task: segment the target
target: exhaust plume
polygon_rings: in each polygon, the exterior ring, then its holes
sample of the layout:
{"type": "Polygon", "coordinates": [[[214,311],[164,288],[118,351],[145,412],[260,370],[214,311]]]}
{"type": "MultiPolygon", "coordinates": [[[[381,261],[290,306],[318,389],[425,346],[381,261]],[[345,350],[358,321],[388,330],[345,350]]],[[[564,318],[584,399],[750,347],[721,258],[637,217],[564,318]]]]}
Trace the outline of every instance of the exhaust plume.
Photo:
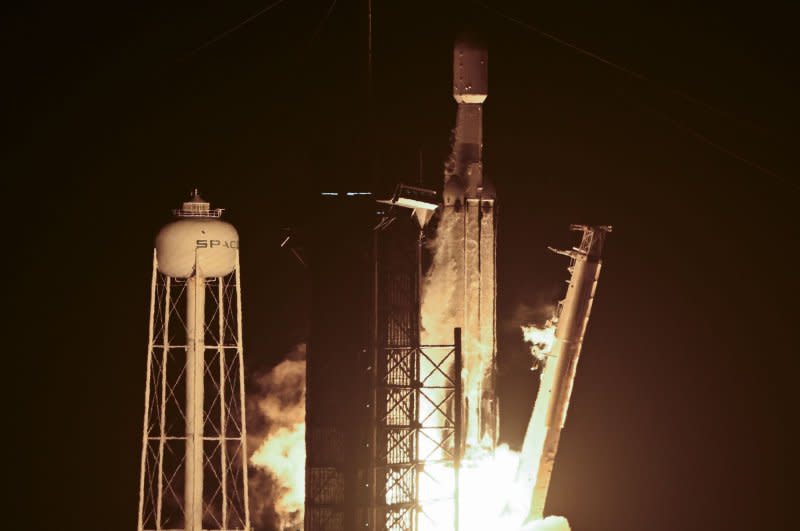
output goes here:
{"type": "MultiPolygon", "coordinates": [[[[515,479],[520,454],[501,444],[493,451],[482,451],[478,448],[468,448],[462,461],[460,485],[461,531],[570,531],[566,519],[557,516],[526,523],[530,492],[515,479]]],[[[460,281],[459,254],[463,240],[459,214],[452,209],[446,208],[441,211],[435,237],[428,242],[432,262],[424,279],[421,307],[422,343],[445,344],[452,341],[453,329],[462,322],[464,301],[458,292],[458,286],[464,286],[460,281]]],[[[419,527],[421,531],[445,531],[453,518],[451,496],[454,488],[452,470],[449,465],[431,462],[426,464],[420,478],[420,499],[422,510],[419,527]]],[[[464,339],[463,379],[464,395],[474,404],[479,401],[484,374],[490,369],[492,344],[481,344],[481,337],[465,330],[464,339]]],[[[530,325],[521,327],[524,338],[531,346],[531,351],[535,358],[543,359],[553,346],[555,327],[549,320],[544,327],[530,325]]],[[[420,417],[438,420],[438,412],[422,403],[420,417]]],[[[424,439],[420,441],[422,455],[434,458],[439,457],[435,451],[430,455],[425,452],[432,443],[424,439]]]]}
{"type": "Polygon", "coordinates": [[[521,327],[523,334],[524,341],[531,345],[531,353],[535,360],[534,367],[543,362],[546,356],[552,349],[555,339],[555,332],[556,328],[552,321],[548,320],[544,327],[540,327],[536,325],[525,325],[521,327]]]}
{"type": "Polygon", "coordinates": [[[559,516],[548,516],[541,520],[535,521],[523,528],[522,531],[572,531],[566,518],[559,516]]]}
{"type": "Polygon", "coordinates": [[[266,525],[276,526],[281,531],[297,530],[302,529],[304,514],[305,476],[305,440],[306,344],[298,344],[283,362],[256,380],[257,395],[250,397],[264,430],[251,441],[251,447],[257,448],[250,458],[250,462],[258,472],[251,481],[252,499],[256,508],[256,517],[266,525]]]}

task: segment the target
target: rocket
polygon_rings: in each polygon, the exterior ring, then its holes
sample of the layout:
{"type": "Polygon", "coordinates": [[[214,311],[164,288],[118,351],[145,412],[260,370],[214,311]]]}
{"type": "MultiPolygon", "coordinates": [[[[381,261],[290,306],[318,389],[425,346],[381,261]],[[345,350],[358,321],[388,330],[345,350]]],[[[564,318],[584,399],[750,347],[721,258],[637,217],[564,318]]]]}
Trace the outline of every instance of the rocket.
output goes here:
{"type": "Polygon", "coordinates": [[[555,252],[569,257],[571,261],[568,269],[571,273],[566,296],[559,304],[554,317],[556,324],[555,339],[552,349],[546,355],[534,408],[526,433],[520,458],[517,481],[528,488],[530,493],[529,520],[537,520],[542,518],[548,490],[561,433],[564,426],[584,336],[589,318],[602,264],[601,257],[606,234],[611,231],[611,226],[596,226],[572,225],[571,230],[583,232],[580,246],[565,251],[550,249],[555,252]]]}
{"type": "Polygon", "coordinates": [[[466,199],[478,199],[484,196],[488,199],[494,199],[493,192],[485,193],[482,160],[483,138],[482,125],[483,103],[488,95],[488,54],[485,48],[472,37],[463,36],[456,41],[454,48],[453,71],[453,96],[458,105],[452,157],[445,178],[444,200],[446,206],[451,206],[466,199]]]}
{"type": "Polygon", "coordinates": [[[474,449],[493,450],[496,444],[498,416],[495,392],[496,366],[496,265],[495,193],[484,176],[482,159],[483,141],[483,104],[488,94],[488,55],[485,47],[472,38],[462,37],[455,43],[453,66],[453,95],[458,107],[452,154],[445,171],[442,215],[439,232],[447,233],[449,259],[456,272],[452,306],[455,310],[455,323],[462,328],[463,386],[463,424],[464,448],[468,451],[474,449]]]}

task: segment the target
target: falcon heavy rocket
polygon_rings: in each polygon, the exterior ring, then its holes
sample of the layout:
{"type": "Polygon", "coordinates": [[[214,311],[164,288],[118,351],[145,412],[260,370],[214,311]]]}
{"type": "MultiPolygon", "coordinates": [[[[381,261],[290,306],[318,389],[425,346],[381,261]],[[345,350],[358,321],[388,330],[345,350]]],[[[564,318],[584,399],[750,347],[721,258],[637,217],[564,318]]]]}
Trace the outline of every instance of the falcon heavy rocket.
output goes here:
{"type": "Polygon", "coordinates": [[[453,95],[458,105],[453,150],[445,175],[442,221],[450,235],[444,245],[449,246],[451,265],[456,271],[457,283],[452,301],[457,325],[462,328],[462,337],[464,366],[464,447],[467,451],[479,448],[493,450],[496,444],[498,416],[495,392],[496,364],[496,338],[495,193],[483,175],[482,105],[488,94],[487,64],[488,55],[484,46],[467,37],[461,37],[454,47],[453,95]]]}

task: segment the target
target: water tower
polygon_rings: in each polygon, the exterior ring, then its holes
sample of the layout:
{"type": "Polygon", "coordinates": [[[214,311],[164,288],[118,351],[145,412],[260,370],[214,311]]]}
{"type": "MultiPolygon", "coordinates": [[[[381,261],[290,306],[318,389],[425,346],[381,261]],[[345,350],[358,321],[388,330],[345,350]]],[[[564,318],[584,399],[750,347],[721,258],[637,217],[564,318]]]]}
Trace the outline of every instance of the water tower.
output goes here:
{"type": "Polygon", "coordinates": [[[238,233],[232,225],[221,220],[222,209],[213,209],[195,191],[190,200],[174,211],[175,219],[162,228],[156,239],[152,276],[138,516],[138,530],[226,531],[249,530],[245,404],[238,233]]]}

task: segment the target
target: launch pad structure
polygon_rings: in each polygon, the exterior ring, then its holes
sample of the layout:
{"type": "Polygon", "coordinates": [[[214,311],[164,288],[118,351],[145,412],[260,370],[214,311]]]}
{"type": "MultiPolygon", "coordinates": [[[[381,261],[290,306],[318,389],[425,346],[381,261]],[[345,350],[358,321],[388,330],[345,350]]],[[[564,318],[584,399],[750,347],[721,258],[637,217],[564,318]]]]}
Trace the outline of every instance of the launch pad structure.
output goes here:
{"type": "MultiPolygon", "coordinates": [[[[454,330],[452,343],[425,345],[420,343],[420,293],[422,255],[420,223],[429,219],[422,211],[412,217],[407,200],[415,206],[431,197],[396,196],[393,205],[377,205],[372,197],[327,194],[320,200],[325,222],[312,229],[311,248],[312,294],[312,330],[308,350],[306,443],[307,451],[305,527],[306,531],[346,531],[363,528],[385,531],[417,531],[420,519],[425,517],[420,498],[420,486],[425,474],[424,464],[449,466],[456,485],[461,453],[461,355],[460,330],[454,330]],[[347,389],[342,389],[342,374],[349,374],[347,389]],[[347,234],[347,242],[341,242],[342,230],[347,234]]],[[[437,502],[458,505],[455,491],[450,499],[437,502]]],[[[442,527],[458,529],[457,521],[442,527]]],[[[457,520],[458,510],[449,511],[457,520]]]]}
{"type": "Polygon", "coordinates": [[[449,504],[449,522],[426,521],[426,528],[459,530],[458,490],[460,462],[467,446],[492,451],[497,441],[495,302],[495,213],[493,192],[482,176],[482,104],[487,94],[487,57],[485,48],[469,39],[460,39],[454,48],[453,95],[458,105],[453,156],[446,175],[444,192],[440,198],[434,191],[400,186],[391,200],[381,202],[382,212],[378,214],[373,199],[359,194],[324,194],[320,222],[312,231],[312,330],[308,347],[307,408],[306,531],[348,531],[365,527],[379,531],[418,531],[422,519],[433,517],[424,508],[432,503],[449,504]],[[442,251],[456,266],[454,313],[443,317],[431,345],[423,345],[421,316],[425,226],[438,209],[440,222],[453,227],[450,244],[442,251]],[[439,483],[444,477],[426,477],[426,467],[441,467],[452,480],[451,492],[434,500],[422,499],[422,486],[428,479],[439,483]],[[479,361],[469,375],[476,382],[464,393],[463,356],[479,361]],[[334,374],[344,374],[351,385],[345,394],[334,374]]]}
{"type": "Polygon", "coordinates": [[[555,324],[554,342],[552,348],[545,356],[535,404],[526,432],[520,459],[517,479],[531,495],[528,519],[542,519],[562,429],[564,428],[584,336],[589,320],[602,265],[602,254],[606,235],[613,230],[611,226],[572,225],[569,229],[582,233],[579,245],[568,250],[549,249],[556,253],[570,258],[568,269],[570,276],[566,295],[558,304],[553,317],[555,324]]]}
{"type": "Polygon", "coordinates": [[[394,199],[384,202],[394,206],[373,231],[373,361],[369,371],[371,375],[371,469],[368,524],[371,528],[389,531],[416,531],[422,519],[433,520],[433,516],[424,512],[421,485],[428,473],[426,466],[446,466],[451,470],[453,485],[452,497],[434,502],[452,504],[453,522],[433,522],[442,528],[458,530],[458,485],[463,436],[462,409],[462,358],[461,329],[454,329],[452,343],[429,345],[421,344],[420,318],[424,228],[436,205],[434,192],[399,186],[394,199]],[[402,209],[403,204],[414,213],[402,209]]]}
{"type": "MultiPolygon", "coordinates": [[[[453,95],[458,107],[453,146],[440,199],[434,191],[400,185],[391,200],[380,201],[381,213],[370,200],[354,208],[358,193],[334,194],[336,210],[324,215],[314,238],[314,259],[325,264],[314,273],[312,331],[308,357],[306,531],[347,531],[364,527],[380,531],[459,530],[461,513],[459,502],[461,461],[495,453],[498,437],[498,407],[496,388],[496,197],[483,171],[483,103],[488,95],[487,50],[471,39],[460,39],[453,50],[453,95]],[[425,251],[426,226],[434,218],[436,226],[435,251],[425,251]],[[349,375],[350,390],[342,394],[342,381],[330,377],[336,373],[349,375]],[[444,511],[432,509],[436,503],[450,505],[444,511]],[[423,294],[423,277],[432,293],[423,294]]],[[[557,321],[553,350],[544,363],[538,394],[519,463],[517,480],[531,500],[507,506],[521,519],[541,520],[561,431],[565,420],[581,346],[599,275],[604,237],[610,226],[572,226],[583,233],[580,246],[560,253],[571,257],[569,289],[553,320],[557,321]]]]}

